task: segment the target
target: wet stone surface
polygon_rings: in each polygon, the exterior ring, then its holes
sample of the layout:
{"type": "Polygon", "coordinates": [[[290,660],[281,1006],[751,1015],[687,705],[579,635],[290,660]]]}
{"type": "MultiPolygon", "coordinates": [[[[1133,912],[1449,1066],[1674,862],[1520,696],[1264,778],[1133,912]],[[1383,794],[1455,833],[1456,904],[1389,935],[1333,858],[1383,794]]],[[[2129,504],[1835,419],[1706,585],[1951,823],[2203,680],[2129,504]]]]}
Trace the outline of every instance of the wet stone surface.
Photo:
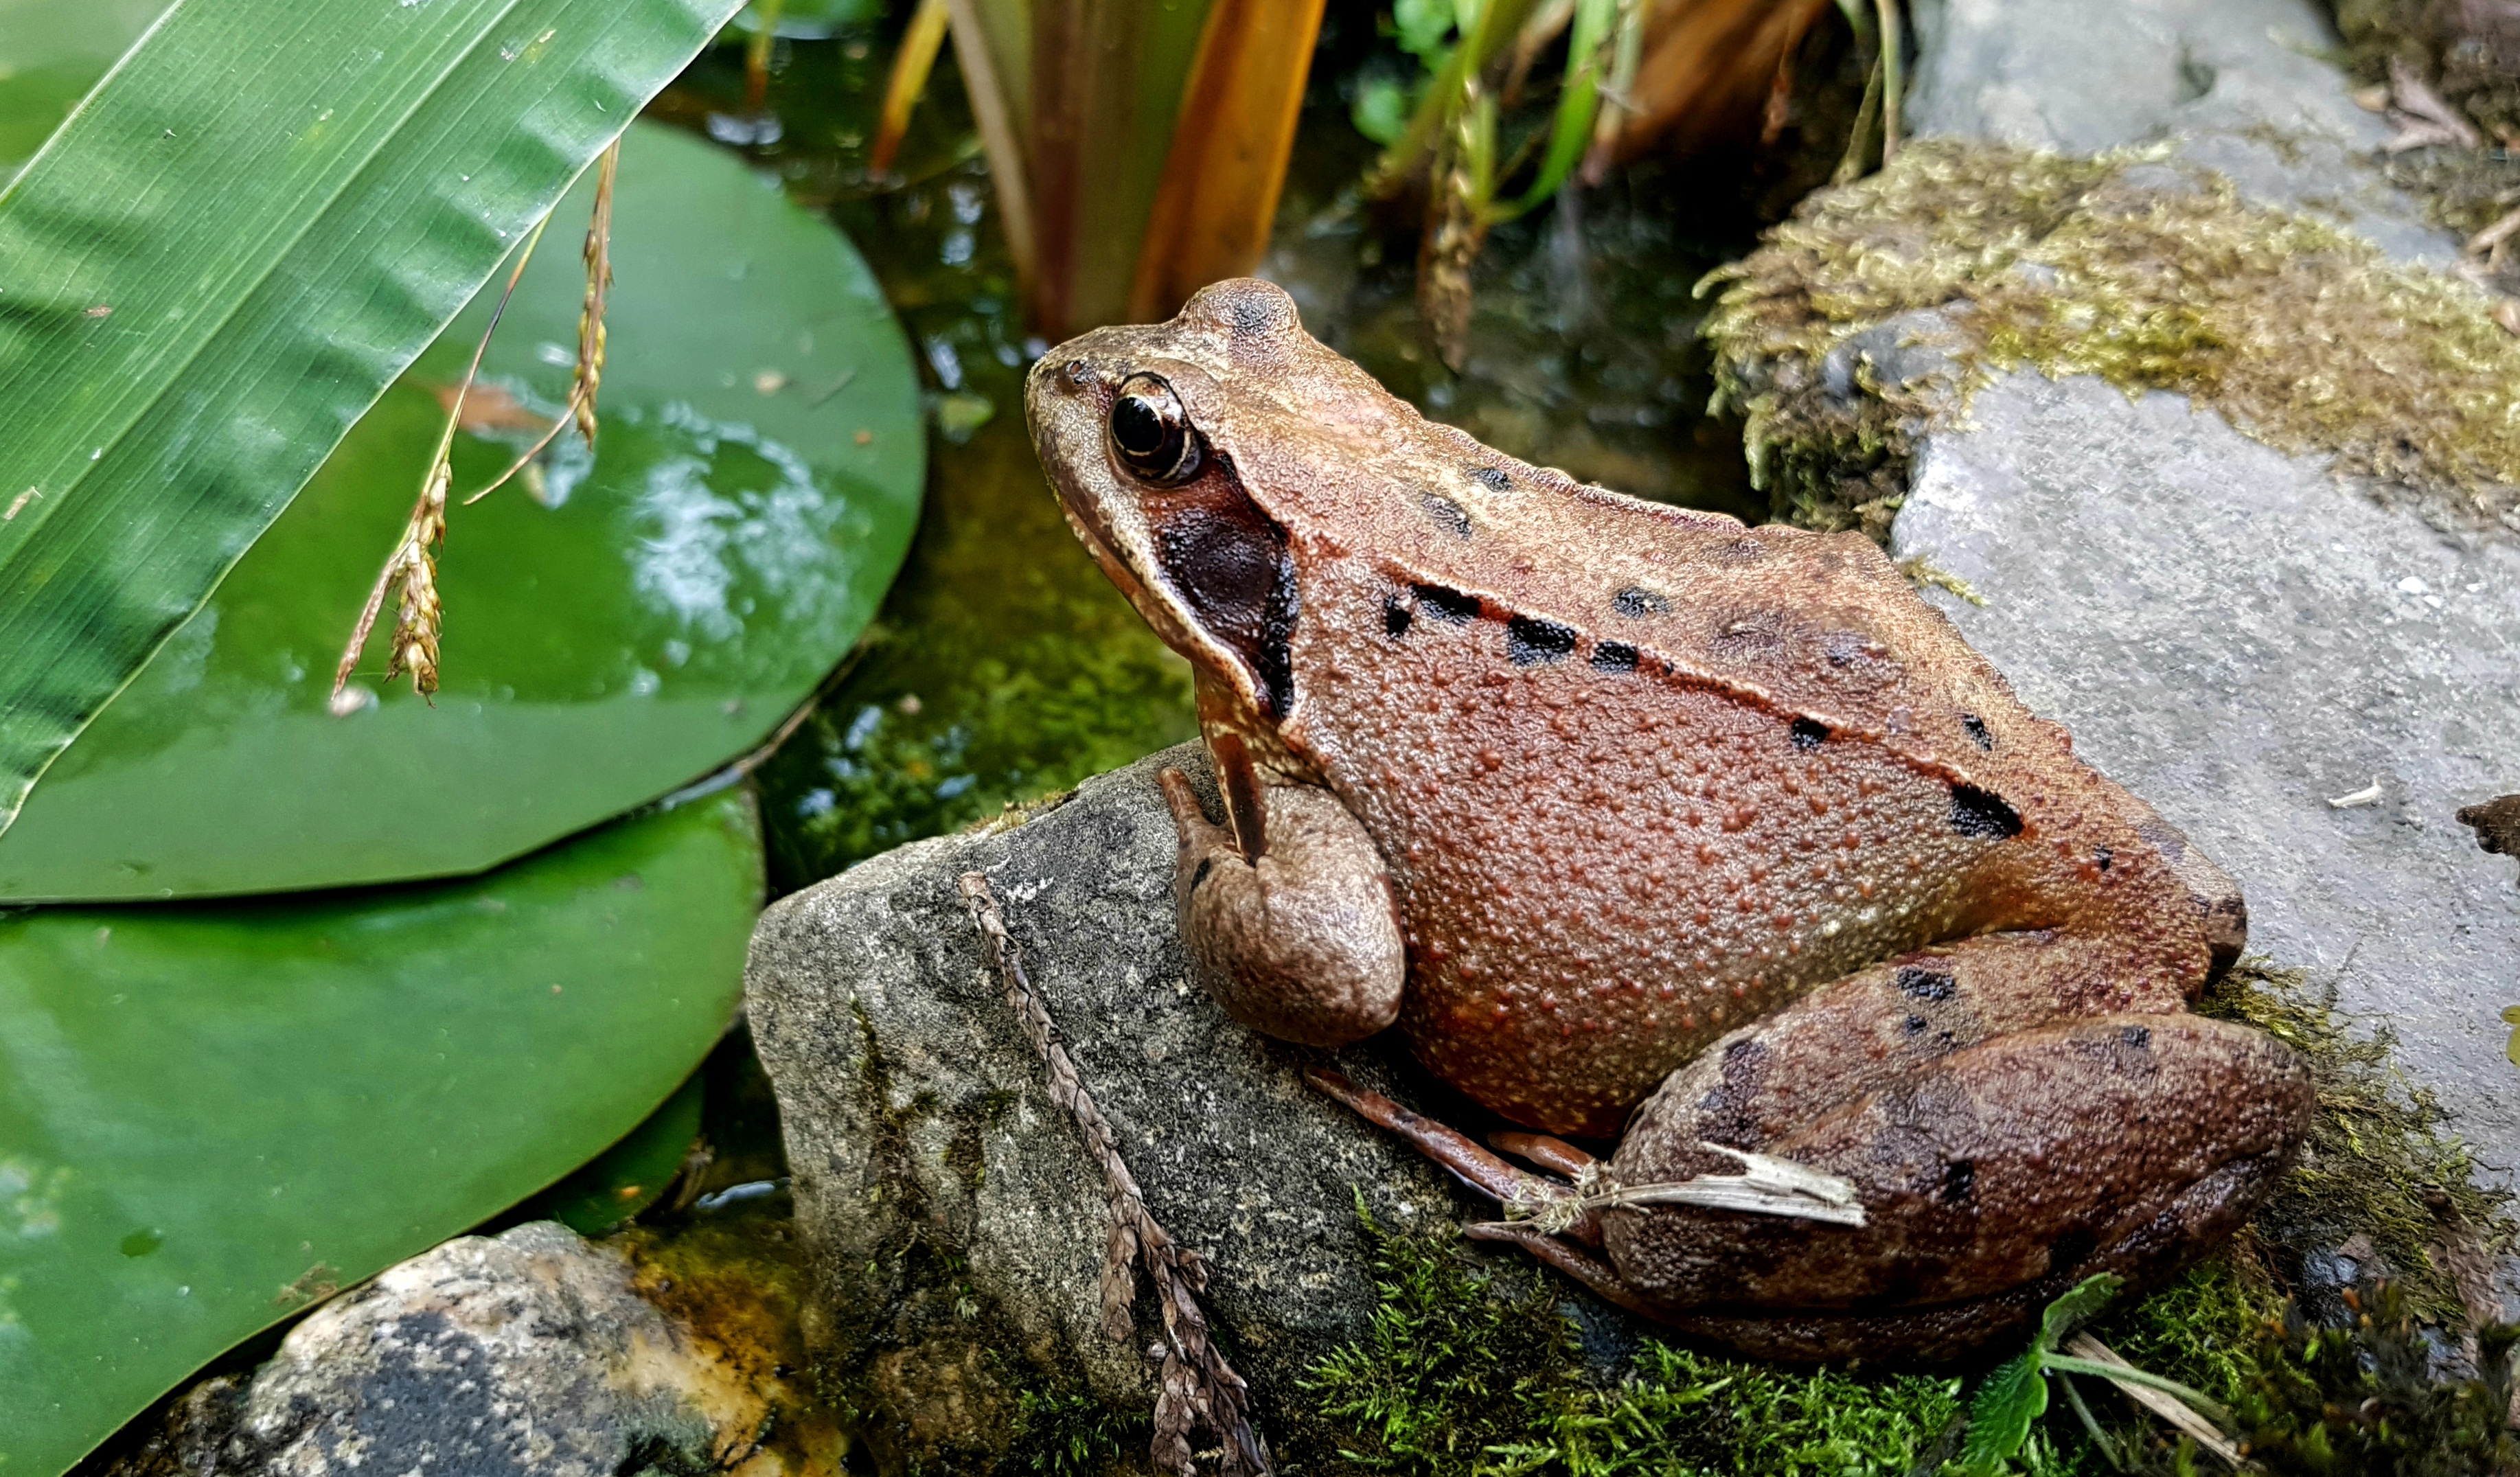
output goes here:
{"type": "Polygon", "coordinates": [[[2098,380],[2013,375],[1975,396],[1967,429],[1926,436],[1894,533],[1894,556],[1917,555],[1971,584],[1986,605],[1928,591],[2035,709],[2067,725],[2082,756],[2160,809],[2239,881],[2251,908],[2250,947],[2336,986],[2340,1008],[2396,1030],[2407,1072],[2438,1094],[2486,1165],[2503,1173],[2520,1164],[2520,1099],[2500,1011],[2520,997],[2520,895],[2507,861],[2485,853],[2455,812],[2520,786],[2520,652],[2511,618],[2520,607],[2520,552],[2506,536],[2446,535],[2308,461],[2275,453],[2172,393],[2133,400],[2098,380]]]}
{"type": "MultiPolygon", "coordinates": [[[[1154,779],[1167,763],[1208,784],[1204,755],[1185,746],[1088,782],[1067,801],[1013,829],[915,842],[773,906],[756,931],[747,976],[747,1013],[781,1102],[801,1231],[813,1255],[818,1345],[851,1404],[873,1416],[861,1432],[883,1468],[978,1469],[1007,1452],[1029,1401],[1086,1398],[1125,1417],[1152,1408],[1153,1296],[1141,1290],[1138,1336],[1125,1348],[1101,1334],[1097,1285],[1109,1225],[1101,1175],[1019,1030],[957,888],[963,871],[986,873],[1042,997],[1159,1224],[1211,1264],[1207,1310],[1224,1353],[1252,1386],[1256,1421],[1284,1464],[1331,1455],[1339,1436],[1310,1413],[1297,1383],[1320,1357],[1363,1334],[1374,1300],[1359,1200],[1386,1227],[1479,1214],[1422,1161],[1304,1084],[1302,1065],[1332,1059],[1359,1081],[1439,1114],[1449,1102],[1414,1069],[1366,1048],[1317,1054],[1238,1027],[1190,980],[1173,915],[1174,829],[1154,779]]],[[[1634,1346],[1612,1331],[1590,1355],[1604,1371],[1619,1368],[1634,1346]]],[[[1143,1425],[1122,1444],[1143,1451],[1143,1425]]]]}
{"type": "Polygon", "coordinates": [[[459,1473],[467,1477],[602,1477],[642,1471],[724,1473],[746,1477],[836,1470],[837,1452],[801,1465],[777,1436],[779,1390],[744,1376],[749,1362],[713,1347],[641,1295],[632,1263],[617,1250],[590,1243],[556,1223],[537,1221],[490,1237],[461,1237],[393,1268],[305,1319],[252,1377],[205,1380],[165,1409],[161,1425],[101,1470],[100,1477],[312,1477],[358,1471],[459,1473]]]}

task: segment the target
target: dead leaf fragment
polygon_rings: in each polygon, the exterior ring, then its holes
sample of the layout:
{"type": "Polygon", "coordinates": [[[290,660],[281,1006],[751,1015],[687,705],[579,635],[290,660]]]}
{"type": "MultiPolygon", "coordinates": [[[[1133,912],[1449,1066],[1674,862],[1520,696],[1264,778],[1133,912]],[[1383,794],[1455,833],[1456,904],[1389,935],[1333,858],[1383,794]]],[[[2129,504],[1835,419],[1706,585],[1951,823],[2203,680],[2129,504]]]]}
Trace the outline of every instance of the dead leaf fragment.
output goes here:
{"type": "Polygon", "coordinates": [[[462,410],[456,425],[460,431],[476,436],[502,431],[519,431],[536,435],[551,427],[551,420],[531,412],[509,391],[496,385],[475,380],[469,389],[457,384],[429,386],[445,412],[455,415],[460,397],[462,410]]]}
{"type": "Polygon", "coordinates": [[[2491,854],[2520,856],[2520,794],[2507,794],[2479,804],[2462,808],[2455,813],[2455,819],[2475,830],[2480,849],[2491,854]]]}

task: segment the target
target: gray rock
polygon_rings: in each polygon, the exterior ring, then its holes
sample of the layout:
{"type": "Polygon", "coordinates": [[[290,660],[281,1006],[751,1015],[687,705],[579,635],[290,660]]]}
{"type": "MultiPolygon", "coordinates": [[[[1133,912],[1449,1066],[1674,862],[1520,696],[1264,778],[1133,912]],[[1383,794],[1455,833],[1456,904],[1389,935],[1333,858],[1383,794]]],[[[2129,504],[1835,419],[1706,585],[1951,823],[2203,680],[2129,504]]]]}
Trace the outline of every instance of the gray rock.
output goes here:
{"type": "Polygon", "coordinates": [[[1112,1411],[1150,1410],[1154,1300],[1141,1294],[1138,1337],[1125,1348],[1101,1335],[1097,1285],[1109,1225],[1102,1178],[1015,1022],[956,886],[965,870],[987,873],[1038,989],[1160,1224],[1212,1267],[1206,1306],[1227,1357],[1250,1383],[1261,1430],[1289,1467],[1333,1454],[1336,1432],[1314,1416],[1299,1384],[1315,1360],[1363,1334],[1374,1300],[1358,1198],[1387,1227],[1462,1219],[1475,1208],[1423,1162],[1303,1084],[1301,1066],[1331,1058],[1358,1080],[1430,1111],[1448,1101],[1418,1073],[1372,1045],[1329,1056],[1264,1038],[1230,1021],[1190,979],[1172,907],[1174,829],[1154,778],[1168,764],[1208,784],[1204,754],[1189,745],[1088,782],[1067,801],[1014,828],[915,842],[773,906],[758,924],[747,968],[746,1013],[776,1090],[823,1320],[812,1332],[850,1403],[872,1417],[862,1433],[886,1468],[977,1469],[1005,1453],[1025,1399],[1087,1397],[1112,1411]]]}
{"type": "Polygon", "coordinates": [[[2082,755],[2164,812],[2238,879],[2251,906],[2251,947],[2338,984],[2341,1008],[2395,1027],[2408,1072],[2437,1093],[2482,1159],[2505,1179],[2520,1160],[2520,1099],[2499,1010],[2520,1001],[2520,898],[2509,860],[2484,854],[2454,811],[2520,786],[2520,554],[2506,537],[2450,536],[2305,459],[2277,454],[2174,394],[2129,397],[2090,377],[2055,382],[2022,373],[1978,393],[1961,427],[1924,436],[1893,545],[1967,581],[1988,603],[1982,607],[1929,591],[2036,710],[2067,725],[2082,755]],[[2376,799],[2333,806],[2377,785],[2376,799]]]}
{"type": "Polygon", "coordinates": [[[2337,42],[2330,22],[2315,0],[1915,0],[1917,59],[1906,115],[1916,135],[1981,139],[2075,155],[2167,140],[2186,161],[2221,171],[2254,203],[2307,210],[2357,229],[2394,255],[2443,266],[2454,259],[2456,244],[2380,178],[2365,157],[2392,130],[2350,101],[2336,71],[2318,56],[2337,42]]]}
{"type": "Polygon", "coordinates": [[[618,1250],[589,1243],[555,1222],[522,1225],[494,1238],[461,1237],[395,1267],[306,1318],[247,1384],[228,1377],[204,1382],[175,1404],[159,1433],[109,1470],[118,1476],[180,1471],[190,1477],[313,1477],[359,1472],[461,1474],[470,1477],[614,1477],[618,1473],[712,1471],[765,1477],[791,1470],[791,1448],[761,1444],[778,1391],[746,1378],[746,1361],[730,1360],[637,1292],[632,1263],[618,1250]]]}

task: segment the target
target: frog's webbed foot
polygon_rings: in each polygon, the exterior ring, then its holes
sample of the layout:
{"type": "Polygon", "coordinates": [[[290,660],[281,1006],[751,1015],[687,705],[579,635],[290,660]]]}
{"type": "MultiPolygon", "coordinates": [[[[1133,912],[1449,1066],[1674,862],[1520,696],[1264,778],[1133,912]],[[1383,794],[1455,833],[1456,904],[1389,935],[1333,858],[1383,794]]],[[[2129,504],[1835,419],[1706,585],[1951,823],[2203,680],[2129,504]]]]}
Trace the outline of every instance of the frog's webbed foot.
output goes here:
{"type": "MultiPolygon", "coordinates": [[[[1598,1217],[1582,1208],[1582,1193],[1574,1185],[1520,1170],[1461,1133],[1359,1086],[1337,1072],[1316,1068],[1305,1073],[1308,1081],[1377,1126],[1408,1141],[1475,1190],[1507,1207],[1526,1211],[1560,1204],[1575,1212],[1574,1220],[1553,1235],[1533,1219],[1468,1224],[1462,1229],[1468,1238],[1514,1244],[1614,1304],[1649,1320],[1665,1316],[1588,1248],[1598,1248],[1601,1233],[1598,1217]]],[[[1503,1132],[1494,1136],[1497,1146],[1570,1177],[1588,1178],[1599,1169],[1599,1161],[1571,1144],[1545,1135],[1503,1132]]]]}

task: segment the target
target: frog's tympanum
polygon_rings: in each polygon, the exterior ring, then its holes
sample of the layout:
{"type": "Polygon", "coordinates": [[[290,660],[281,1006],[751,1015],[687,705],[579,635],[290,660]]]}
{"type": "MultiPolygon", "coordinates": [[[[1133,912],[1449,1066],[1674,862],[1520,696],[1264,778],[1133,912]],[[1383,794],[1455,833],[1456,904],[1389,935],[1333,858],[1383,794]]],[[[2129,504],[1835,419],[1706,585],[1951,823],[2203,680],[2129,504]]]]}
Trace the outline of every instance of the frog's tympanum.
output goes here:
{"type": "MultiPolygon", "coordinates": [[[[1504,456],[1418,413],[1305,333],[1282,291],[1240,280],[1205,289],[1169,324],[1094,331],[1044,357],[1026,388],[1036,445],[1079,535],[1156,632],[1190,660],[1227,815],[1215,825],[1181,775],[1164,777],[1179,830],[1179,916],[1199,977],[1234,1018],[1288,1041],[1332,1047],[1395,1026],[1432,1073],[1532,1134],[1499,1134],[1497,1146],[1594,1186],[1665,1185],[1737,1168],[1709,1143],[1794,1161],[1853,1185],[1861,1226],[1675,1205],[1588,1209],[1551,1236],[1526,1220],[1490,1226],[1626,1307],[1749,1353],[1780,1358],[1950,1357],[2016,1328],[2050,1297],[2096,1271],[2156,1283],[2235,1229],[2270,1190],[2305,1132],[2314,1097],[2304,1062],[2274,1039],[2183,1008],[2242,946],[2245,914],[2232,882],[2143,803],[2085,765],[1865,537],[1762,525],[1634,500],[1504,456]],[[1618,1139],[1605,1165],[1549,1134],[1618,1139]]],[[[1314,1080],[1502,1199],[1573,1193],[1337,1077],[1314,1080]]]]}

